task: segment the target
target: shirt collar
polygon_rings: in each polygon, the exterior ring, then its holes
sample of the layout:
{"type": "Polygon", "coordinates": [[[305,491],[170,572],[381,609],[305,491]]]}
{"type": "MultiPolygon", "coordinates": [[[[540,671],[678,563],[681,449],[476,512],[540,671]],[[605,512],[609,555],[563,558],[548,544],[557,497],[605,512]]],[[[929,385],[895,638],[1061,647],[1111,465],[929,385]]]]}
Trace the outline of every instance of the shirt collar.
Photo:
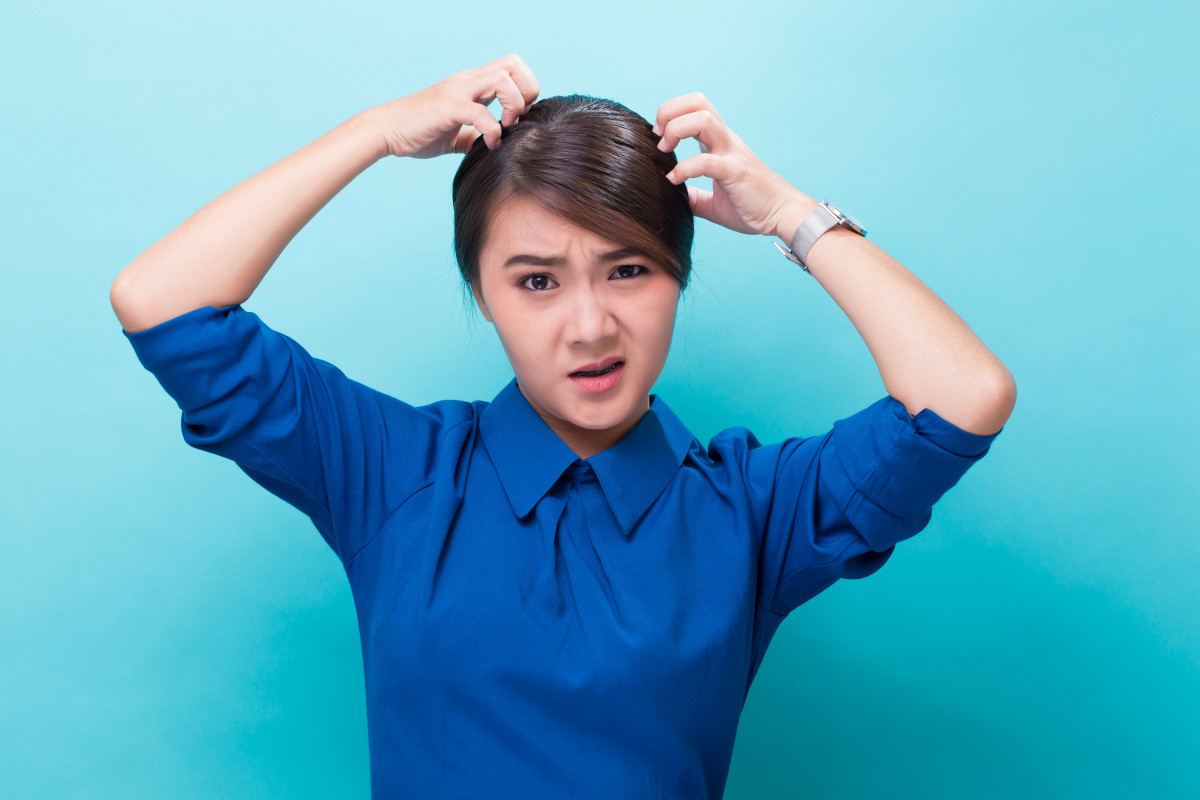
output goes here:
{"type": "MultiPolygon", "coordinates": [[[[629,536],[638,521],[671,481],[695,438],[660,397],[651,393],[649,409],[618,443],[585,460],[596,473],[605,496],[624,535],[629,536]]],[[[522,394],[514,377],[481,413],[480,430],[484,445],[495,467],[514,513],[524,518],[554,485],[566,469],[580,459],[545,422],[522,394]]]]}

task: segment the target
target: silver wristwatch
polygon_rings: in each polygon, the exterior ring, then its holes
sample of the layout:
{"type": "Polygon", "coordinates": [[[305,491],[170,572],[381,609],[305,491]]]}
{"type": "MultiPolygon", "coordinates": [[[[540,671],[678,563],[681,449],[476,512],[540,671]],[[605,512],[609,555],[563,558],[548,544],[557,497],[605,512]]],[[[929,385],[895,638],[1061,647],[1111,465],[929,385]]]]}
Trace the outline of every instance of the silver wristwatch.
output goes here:
{"type": "Polygon", "coordinates": [[[796,231],[790,243],[791,250],[786,250],[776,242],[772,242],[785,257],[799,265],[805,272],[809,272],[805,262],[809,251],[819,237],[836,225],[840,225],[865,237],[866,231],[856,219],[840,210],[826,201],[821,201],[818,205],[803,221],[796,231]]]}

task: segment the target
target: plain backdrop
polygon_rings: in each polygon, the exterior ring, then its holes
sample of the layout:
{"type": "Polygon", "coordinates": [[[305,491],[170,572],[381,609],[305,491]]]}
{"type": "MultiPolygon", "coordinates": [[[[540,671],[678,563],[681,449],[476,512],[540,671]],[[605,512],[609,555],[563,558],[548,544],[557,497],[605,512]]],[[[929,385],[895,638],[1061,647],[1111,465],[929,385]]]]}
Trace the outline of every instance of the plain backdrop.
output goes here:
{"type": "MultiPolygon", "coordinates": [[[[0,14],[2,349],[0,452],[0,796],[7,798],[367,798],[369,789],[363,673],[354,608],[344,572],[309,520],[223,460],[184,445],[177,406],[137,361],[107,300],[115,274],[206,202],[360,111],[515,51],[534,69],[545,95],[580,93],[612,98],[650,119],[665,100],[701,90],[762,161],[813,197],[830,200],[863,221],[870,237],[944,299],[1015,374],[1017,408],[990,452],[936,506],[931,523],[869,580],[840,582],[792,614],[778,632],[745,704],[726,798],[1196,797],[1200,790],[1200,572],[1197,276],[1197,5],[1193,3],[1029,2],[511,3],[156,2],[6,4],[0,14]]],[[[290,244],[246,307],[359,381],[418,405],[446,398],[490,400],[513,374],[490,325],[462,305],[452,247],[450,182],[461,156],[380,161],[340,193],[290,244]]],[[[745,236],[697,219],[694,283],[683,301],[671,356],[655,388],[704,443],[723,428],[745,424],[764,442],[822,432],[886,394],[878,370],[850,321],[816,281],[781,257],[769,238],[745,236]]]]}

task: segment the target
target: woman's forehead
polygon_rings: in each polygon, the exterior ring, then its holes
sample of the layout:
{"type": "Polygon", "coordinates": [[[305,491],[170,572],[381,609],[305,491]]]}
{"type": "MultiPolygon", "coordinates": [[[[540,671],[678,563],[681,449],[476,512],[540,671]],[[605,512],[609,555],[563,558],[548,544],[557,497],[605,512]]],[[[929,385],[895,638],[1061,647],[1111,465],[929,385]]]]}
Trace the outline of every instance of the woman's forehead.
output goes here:
{"type": "Polygon", "coordinates": [[[623,246],[573,222],[526,198],[519,198],[504,204],[494,216],[485,248],[493,258],[503,263],[512,258],[531,257],[530,262],[534,259],[549,260],[567,258],[572,250],[581,250],[590,259],[625,257],[634,253],[623,246]],[[627,251],[616,256],[618,250],[627,251]]]}
{"type": "Polygon", "coordinates": [[[498,233],[502,233],[511,238],[518,237],[533,244],[553,244],[562,240],[563,236],[574,236],[585,234],[595,237],[595,234],[580,227],[570,220],[557,214],[540,203],[525,197],[514,197],[500,204],[493,217],[493,226],[498,233]]]}

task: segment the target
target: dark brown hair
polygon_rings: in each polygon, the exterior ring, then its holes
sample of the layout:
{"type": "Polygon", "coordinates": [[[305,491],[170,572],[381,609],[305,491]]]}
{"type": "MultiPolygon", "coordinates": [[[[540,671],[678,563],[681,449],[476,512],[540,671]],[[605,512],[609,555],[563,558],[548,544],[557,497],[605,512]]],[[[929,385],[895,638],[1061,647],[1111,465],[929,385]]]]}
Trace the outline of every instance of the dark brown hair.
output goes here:
{"type": "Polygon", "coordinates": [[[479,255],[488,237],[488,225],[499,205],[516,196],[532,199],[551,212],[612,241],[634,249],[666,267],[683,292],[690,279],[694,220],[685,183],[673,184],[664,177],[678,162],[674,152],[664,153],[656,148],[660,139],[648,121],[625,106],[610,100],[576,94],[543,98],[532,105],[513,125],[503,128],[500,143],[491,150],[479,136],[459,166],[452,183],[455,255],[467,294],[479,277],[479,255]]]}

